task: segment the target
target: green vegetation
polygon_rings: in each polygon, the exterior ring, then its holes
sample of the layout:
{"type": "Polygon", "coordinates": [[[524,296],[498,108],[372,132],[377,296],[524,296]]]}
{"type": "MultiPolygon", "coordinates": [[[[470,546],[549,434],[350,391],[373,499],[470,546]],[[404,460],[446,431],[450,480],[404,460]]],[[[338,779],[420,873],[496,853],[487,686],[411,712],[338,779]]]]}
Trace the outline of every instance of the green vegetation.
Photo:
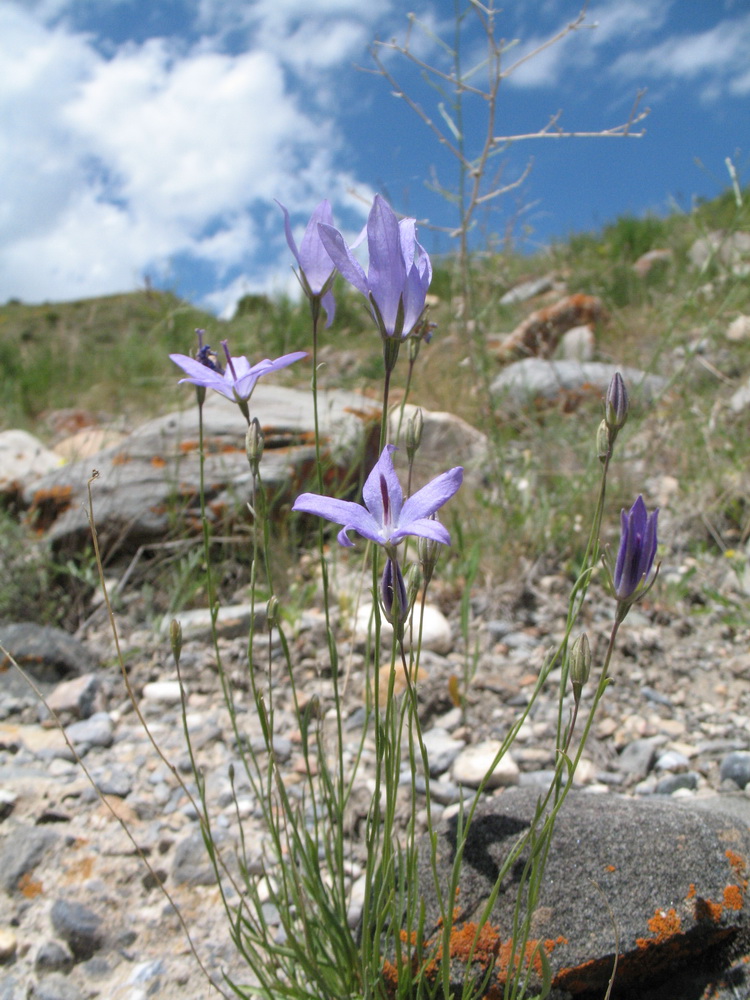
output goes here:
{"type": "MultiPolygon", "coordinates": [[[[593,398],[539,412],[504,412],[490,398],[485,389],[501,368],[494,355],[480,346],[512,330],[532,310],[555,299],[555,295],[511,306],[500,304],[502,295],[521,280],[552,274],[571,292],[600,296],[607,314],[597,331],[597,358],[665,375],[671,388],[651,412],[634,411],[623,435],[622,459],[611,471],[607,519],[614,539],[619,509],[644,490],[669,507],[669,547],[675,555],[742,550],[750,536],[750,483],[747,472],[746,417],[735,415],[724,403],[750,372],[750,339],[727,340],[727,327],[740,314],[750,314],[750,280],[713,253],[697,268],[688,254],[695,241],[714,231],[750,232],[750,192],[727,191],[715,200],[667,217],[619,218],[598,233],[578,234],[533,257],[512,253],[472,258],[475,336],[467,343],[460,318],[462,306],[452,260],[436,260],[431,315],[439,328],[431,344],[421,349],[408,397],[426,408],[452,411],[487,432],[494,443],[496,465],[484,489],[465,493],[450,515],[463,517],[466,560],[482,534],[478,584],[498,581],[526,560],[574,569],[586,539],[576,529],[574,510],[591,506],[599,469],[592,440],[601,405],[593,398]],[[645,252],[666,251],[644,275],[632,266],[645,252]]],[[[246,295],[232,320],[225,323],[165,293],[150,290],[86,301],[29,306],[12,301],[0,308],[0,378],[3,400],[0,428],[23,427],[51,442],[50,410],[81,409],[129,430],[150,415],[186,403],[168,354],[193,351],[195,327],[203,327],[213,347],[227,337],[234,352],[262,358],[309,347],[308,304],[246,295]]],[[[361,298],[338,282],[336,325],[321,334],[319,387],[355,388],[379,394],[383,361],[361,298]]],[[[46,621],[82,616],[83,599],[60,603],[50,597],[72,570],[45,564],[43,544],[25,551],[25,530],[7,514],[3,524],[3,564],[18,567],[19,597],[8,587],[0,593],[0,620],[18,617],[20,600],[28,617],[46,621]]],[[[185,603],[201,599],[200,560],[189,552],[171,552],[142,560],[140,579],[152,614],[167,609],[159,595],[169,588],[168,610],[174,610],[177,593],[185,603]]],[[[293,539],[282,532],[278,564],[291,577],[293,539]]],[[[246,583],[246,570],[227,561],[227,594],[246,583]]],[[[468,570],[461,552],[453,550],[445,572],[459,581],[468,570]]],[[[394,372],[393,399],[404,389],[408,365],[402,356],[394,372]]],[[[287,384],[306,384],[292,367],[279,376],[287,384]]]]}

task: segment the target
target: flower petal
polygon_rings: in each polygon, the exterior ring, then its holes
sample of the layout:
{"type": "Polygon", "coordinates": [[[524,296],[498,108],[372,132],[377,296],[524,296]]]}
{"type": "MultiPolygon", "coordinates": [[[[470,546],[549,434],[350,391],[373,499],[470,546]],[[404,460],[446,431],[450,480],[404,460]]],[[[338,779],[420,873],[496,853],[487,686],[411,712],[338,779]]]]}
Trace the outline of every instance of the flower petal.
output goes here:
{"type": "Polygon", "coordinates": [[[451,540],[449,532],[441,522],[431,518],[419,518],[400,525],[391,535],[390,542],[395,545],[405,537],[409,535],[424,537],[443,544],[449,545],[451,540]]]}
{"type": "Polygon", "coordinates": [[[310,493],[304,493],[297,497],[291,511],[310,513],[344,526],[343,530],[339,534],[339,540],[342,545],[352,545],[345,533],[350,530],[355,530],[364,537],[378,544],[383,544],[382,532],[379,525],[363,506],[357,503],[310,493]],[[342,534],[346,540],[342,542],[342,534]]]}
{"type": "Polygon", "coordinates": [[[332,262],[344,278],[366,296],[369,292],[368,282],[364,271],[347,246],[340,232],[331,226],[321,223],[318,228],[321,240],[332,262]]]}
{"type": "Polygon", "coordinates": [[[333,217],[330,203],[324,199],[314,210],[307,226],[300,245],[299,254],[300,267],[304,272],[312,292],[317,295],[322,291],[323,287],[333,271],[335,266],[322,242],[318,228],[319,223],[333,226],[333,217]]]}
{"type": "Polygon", "coordinates": [[[463,481],[463,467],[456,467],[435,478],[407,499],[403,506],[398,526],[399,530],[404,530],[408,524],[419,519],[426,518],[433,514],[457,492],[463,481]]]}
{"type": "Polygon", "coordinates": [[[367,509],[373,517],[384,529],[389,526],[395,526],[399,519],[403,504],[403,492],[394,468],[391,456],[396,449],[394,445],[388,444],[384,448],[378,460],[368,477],[363,487],[363,498],[367,509]],[[385,482],[386,501],[388,506],[388,514],[386,518],[382,486],[385,482]]]}
{"type": "Polygon", "coordinates": [[[406,280],[406,271],[401,244],[401,235],[398,221],[394,212],[381,196],[376,194],[368,220],[368,243],[369,257],[368,280],[370,290],[378,306],[386,330],[390,334],[394,333],[399,304],[403,293],[406,280]]]}

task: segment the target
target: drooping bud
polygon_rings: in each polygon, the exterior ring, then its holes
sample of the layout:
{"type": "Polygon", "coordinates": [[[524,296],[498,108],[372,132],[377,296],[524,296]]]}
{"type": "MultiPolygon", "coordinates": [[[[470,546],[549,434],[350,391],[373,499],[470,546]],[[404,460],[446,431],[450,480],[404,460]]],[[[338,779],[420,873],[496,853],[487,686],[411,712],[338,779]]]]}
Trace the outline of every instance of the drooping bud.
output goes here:
{"type": "Polygon", "coordinates": [[[414,413],[409,418],[407,422],[405,438],[405,445],[408,461],[413,462],[415,456],[420,446],[423,432],[424,422],[422,410],[418,407],[414,413]]]}
{"type": "Polygon", "coordinates": [[[180,622],[176,619],[172,619],[169,630],[171,649],[176,663],[179,664],[182,646],[182,628],[180,622]]]}
{"type": "Polygon", "coordinates": [[[572,645],[569,658],[571,683],[576,704],[580,699],[583,686],[589,678],[591,665],[591,651],[589,641],[586,633],[581,633],[576,639],[572,645]]]}
{"type": "Polygon", "coordinates": [[[622,428],[627,420],[629,409],[629,399],[623,378],[619,372],[615,372],[608,386],[605,401],[605,421],[607,426],[611,431],[616,432],[622,428]]]}
{"type": "MultiPolygon", "coordinates": [[[[417,550],[424,580],[425,587],[429,584],[432,578],[441,546],[437,541],[424,537],[418,537],[417,550]]],[[[433,515],[433,519],[437,520],[437,516],[433,515]]]]}
{"type": "Polygon", "coordinates": [[[266,608],[267,618],[267,626],[269,631],[278,626],[280,614],[280,605],[277,596],[271,596],[267,602],[266,608]]]}
{"type": "Polygon", "coordinates": [[[249,463],[252,469],[257,472],[258,465],[262,457],[264,445],[264,435],[259,422],[257,418],[253,418],[246,433],[246,452],[249,463]]]}

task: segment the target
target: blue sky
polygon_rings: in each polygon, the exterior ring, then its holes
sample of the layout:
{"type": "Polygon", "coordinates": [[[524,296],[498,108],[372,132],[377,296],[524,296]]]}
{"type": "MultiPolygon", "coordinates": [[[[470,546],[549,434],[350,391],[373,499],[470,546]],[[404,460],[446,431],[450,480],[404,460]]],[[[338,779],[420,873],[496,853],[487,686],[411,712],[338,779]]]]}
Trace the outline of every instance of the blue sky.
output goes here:
{"type": "MultiPolygon", "coordinates": [[[[315,203],[327,196],[338,224],[351,235],[360,229],[374,193],[386,194],[396,210],[421,219],[420,237],[430,251],[450,251],[456,209],[427,185],[430,180],[455,191],[458,176],[454,159],[382,76],[373,75],[372,39],[405,41],[409,9],[418,16],[408,43],[416,60],[449,71],[446,46],[455,36],[453,0],[416,0],[413,8],[394,0],[2,0],[0,18],[0,302],[14,297],[26,302],[73,299],[136,289],[149,280],[221,315],[230,315],[238,298],[248,292],[295,292],[277,199],[288,206],[300,232],[315,203]]],[[[477,217],[476,245],[499,240],[509,231],[529,250],[575,231],[597,228],[621,214],[688,210],[696,196],[712,197],[730,183],[725,160],[730,157],[743,184],[750,183],[750,17],[749,0],[590,0],[584,22],[553,45],[529,56],[579,15],[580,3],[569,0],[510,0],[495,16],[496,38],[504,41],[495,136],[523,135],[544,129],[554,117],[564,131],[597,132],[627,123],[637,93],[646,90],[640,108],[651,108],[642,138],[536,138],[501,146],[491,164],[500,186],[522,184],[488,202],[477,217]]],[[[449,107],[411,61],[387,48],[380,50],[386,69],[450,140],[449,107]]],[[[458,0],[465,13],[461,36],[464,69],[481,61],[486,50],[479,16],[468,0],[458,0]]],[[[468,93],[462,129],[469,156],[477,153],[486,130],[486,101],[468,93]]],[[[487,83],[481,67],[470,79],[479,89],[487,83]]]]}

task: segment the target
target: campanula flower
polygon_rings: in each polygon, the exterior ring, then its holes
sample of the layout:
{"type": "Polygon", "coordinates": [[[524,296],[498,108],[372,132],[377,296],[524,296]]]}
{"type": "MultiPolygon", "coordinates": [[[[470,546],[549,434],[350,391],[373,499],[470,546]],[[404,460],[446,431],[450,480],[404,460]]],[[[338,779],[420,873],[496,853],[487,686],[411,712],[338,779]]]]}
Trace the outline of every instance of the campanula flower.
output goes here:
{"type": "Polygon", "coordinates": [[[329,200],[323,200],[314,210],[306,228],[298,248],[292,233],[289,213],[285,206],[277,201],[284,214],[286,239],[299,267],[298,277],[306,296],[313,306],[316,301],[322,305],[327,315],[326,327],[330,326],[333,321],[335,313],[335,302],[331,287],[335,271],[335,267],[322,241],[318,228],[319,223],[333,226],[333,216],[329,200]]]}
{"type": "Polygon", "coordinates": [[[394,212],[380,195],[376,195],[369,216],[366,229],[369,254],[369,266],[367,275],[353,255],[340,232],[330,225],[324,224],[319,225],[320,237],[331,259],[341,274],[368,299],[374,317],[383,338],[405,339],[412,331],[424,312],[426,294],[432,278],[432,269],[429,256],[416,239],[416,223],[414,219],[404,219],[399,222],[394,212]]]}
{"type": "Polygon", "coordinates": [[[252,366],[245,356],[232,357],[225,339],[222,343],[226,359],[226,370],[219,365],[215,355],[211,353],[210,348],[202,346],[202,339],[199,333],[199,360],[180,354],[169,354],[170,359],[184,370],[187,377],[180,379],[180,383],[187,382],[197,386],[215,390],[234,402],[247,403],[258,379],[271,372],[281,369],[306,356],[306,352],[294,352],[273,360],[265,359],[252,366]]]}
{"type": "Polygon", "coordinates": [[[644,594],[647,588],[647,579],[652,569],[657,547],[657,527],[658,509],[649,515],[642,497],[639,496],[628,513],[624,508],[621,513],[622,534],[613,576],[614,594],[620,604],[628,606],[644,594]]]}
{"type": "Polygon", "coordinates": [[[403,492],[394,468],[391,455],[396,450],[394,445],[386,445],[363,487],[364,504],[308,493],[299,496],[292,507],[293,511],[311,513],[343,526],[338,535],[340,545],[350,547],[354,544],[347,534],[353,529],[366,539],[386,548],[390,552],[404,537],[412,535],[430,539],[443,544],[450,544],[450,535],[446,528],[431,516],[457,492],[463,480],[463,467],[456,467],[440,475],[404,501],[403,492]]]}

